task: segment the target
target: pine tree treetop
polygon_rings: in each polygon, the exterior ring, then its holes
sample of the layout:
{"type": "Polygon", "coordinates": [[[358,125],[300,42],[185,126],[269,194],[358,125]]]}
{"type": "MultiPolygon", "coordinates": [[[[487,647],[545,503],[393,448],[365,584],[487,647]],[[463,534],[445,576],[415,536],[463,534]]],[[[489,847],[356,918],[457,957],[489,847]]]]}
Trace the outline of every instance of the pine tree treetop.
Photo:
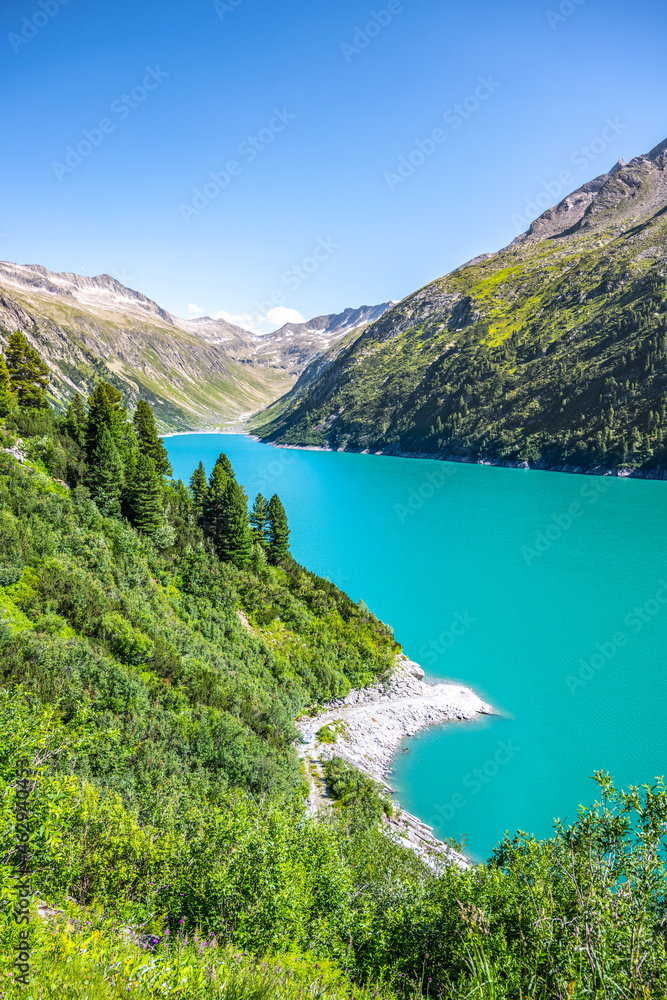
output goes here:
{"type": "Polygon", "coordinates": [[[11,411],[14,404],[14,398],[11,389],[11,382],[10,375],[5,362],[4,355],[0,354],[0,417],[7,416],[11,411]]]}
{"type": "Polygon", "coordinates": [[[229,478],[235,479],[235,474],[231,462],[225,453],[221,453],[215,464],[214,468],[221,467],[229,478]]]}
{"type": "Polygon", "coordinates": [[[154,461],[157,472],[161,475],[171,475],[173,472],[163,439],[158,436],[153,410],[149,403],[144,400],[139,400],[133,419],[133,423],[137,438],[139,449],[154,461]]]}
{"type": "Polygon", "coordinates": [[[5,358],[6,367],[9,373],[12,391],[16,396],[20,407],[48,408],[47,391],[49,380],[49,369],[38,353],[31,345],[23,333],[17,331],[9,336],[5,358]]]}

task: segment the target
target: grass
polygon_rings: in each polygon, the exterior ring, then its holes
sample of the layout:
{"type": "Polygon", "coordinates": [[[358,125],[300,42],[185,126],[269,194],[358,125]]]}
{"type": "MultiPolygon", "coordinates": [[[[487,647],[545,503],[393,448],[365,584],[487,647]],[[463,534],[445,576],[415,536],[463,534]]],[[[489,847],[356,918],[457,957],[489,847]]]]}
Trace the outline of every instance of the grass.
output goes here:
{"type": "MultiPolygon", "coordinates": [[[[45,920],[38,916],[33,903],[30,930],[31,946],[29,988],[16,980],[21,973],[13,962],[19,946],[19,929],[7,915],[0,917],[0,1000],[118,1000],[129,997],[145,1000],[177,996],[178,1000],[351,1000],[394,1000],[399,996],[390,989],[359,987],[352,982],[347,973],[330,960],[296,952],[259,958],[218,943],[215,937],[178,932],[171,940],[156,920],[157,929],[144,927],[134,932],[116,918],[72,905],[45,920]],[[156,942],[155,951],[146,949],[145,944],[156,942]],[[143,944],[136,941],[140,932],[143,944]]],[[[399,997],[421,997],[413,983],[399,997]]]]}

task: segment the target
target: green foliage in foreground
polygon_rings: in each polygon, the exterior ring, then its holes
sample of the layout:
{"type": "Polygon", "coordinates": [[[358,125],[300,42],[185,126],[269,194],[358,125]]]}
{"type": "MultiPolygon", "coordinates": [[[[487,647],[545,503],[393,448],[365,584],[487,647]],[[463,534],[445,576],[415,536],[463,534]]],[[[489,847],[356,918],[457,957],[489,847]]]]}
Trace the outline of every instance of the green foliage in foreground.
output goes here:
{"type": "MultiPolygon", "coordinates": [[[[378,829],[382,804],[376,790],[344,762],[332,760],[327,777],[342,806],[324,821],[305,816],[294,719],[306,706],[365,684],[389,670],[396,647],[391,632],[365,609],[288,558],[271,563],[271,553],[256,539],[246,568],[221,560],[210,537],[202,533],[200,506],[183,483],[162,483],[162,524],[151,537],[120,516],[103,516],[85,484],[92,481],[80,416],[23,410],[9,417],[31,459],[25,466],[0,450],[0,999],[21,995],[9,982],[21,872],[17,820],[21,769],[27,767],[30,816],[26,835],[33,909],[37,899],[71,911],[73,929],[34,922],[31,995],[37,997],[216,997],[239,1000],[438,997],[522,1000],[529,998],[667,998],[667,791],[662,783],[621,794],[600,774],[602,802],[543,842],[522,833],[500,845],[488,863],[466,872],[450,866],[439,874],[378,829]],[[118,932],[123,925],[163,939],[152,956],[118,932]]],[[[137,460],[132,427],[104,423],[108,394],[100,394],[100,436],[108,434],[126,471],[137,460]]],[[[219,463],[227,483],[235,478],[223,460],[219,463]]]]}
{"type": "MultiPolygon", "coordinates": [[[[20,984],[11,984],[15,974],[8,962],[0,959],[0,969],[6,976],[0,983],[0,1000],[62,1000],[118,1000],[129,996],[142,1000],[175,996],[182,1000],[361,1000],[388,1000],[421,997],[421,990],[409,984],[400,994],[357,986],[334,963],[316,956],[293,951],[257,959],[247,953],[219,944],[215,937],[179,931],[154,953],[142,950],[130,937],[118,918],[106,918],[97,911],[83,911],[71,905],[46,923],[35,917],[32,935],[32,957],[33,973],[29,992],[20,984]]],[[[0,925],[0,954],[10,957],[18,942],[18,931],[11,921],[1,920],[0,925]]]]}
{"type": "MultiPolygon", "coordinates": [[[[227,794],[221,804],[188,804],[173,796],[146,819],[124,804],[119,795],[100,792],[94,783],[75,777],[76,759],[100,741],[87,710],[67,722],[18,693],[2,695],[0,706],[0,865],[0,928],[6,942],[13,933],[10,914],[17,897],[15,814],[18,763],[31,760],[31,880],[36,896],[62,906],[70,896],[86,907],[77,920],[128,926],[166,940],[157,960],[125,957],[127,950],[106,933],[94,948],[78,937],[56,939],[38,930],[32,969],[45,997],[49,979],[65,985],[72,969],[110,976],[111,956],[115,955],[116,983],[130,984],[133,970],[173,967],[174,953],[168,942],[180,932],[257,955],[256,970],[248,957],[244,976],[261,977],[261,958],[286,954],[309,955],[359,984],[375,985],[382,995],[412,996],[415,985],[432,997],[472,998],[667,997],[666,899],[667,794],[664,784],[619,793],[606,776],[598,776],[603,799],[569,828],[558,825],[553,839],[540,842],[522,833],[499,846],[488,863],[468,872],[450,867],[437,876],[413,855],[374,829],[363,831],[304,818],[298,807],[274,800],[258,802],[242,793],[227,794]]],[[[207,957],[189,954],[188,976],[206,975],[207,957]]],[[[220,990],[220,997],[253,998],[249,986],[246,993],[220,990]]],[[[11,954],[4,949],[0,973],[9,974],[11,954]]],[[[68,996],[92,996],[72,987],[68,996]]]]}
{"type": "Polygon", "coordinates": [[[490,258],[465,266],[404,300],[371,326],[345,350],[333,349],[328,366],[319,359],[310,379],[307,371],[294,389],[255,421],[256,432],[268,440],[300,445],[327,445],[339,449],[418,453],[427,456],[616,468],[667,469],[667,219],[662,211],[638,226],[610,226],[608,231],[511,246],[490,258]]]}

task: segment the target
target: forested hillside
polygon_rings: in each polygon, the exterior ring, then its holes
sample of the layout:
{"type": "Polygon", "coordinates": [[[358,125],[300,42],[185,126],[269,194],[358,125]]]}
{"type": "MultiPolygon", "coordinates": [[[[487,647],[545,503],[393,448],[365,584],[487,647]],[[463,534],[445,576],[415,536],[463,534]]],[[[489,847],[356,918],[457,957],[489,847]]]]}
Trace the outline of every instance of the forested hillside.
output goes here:
{"type": "Polygon", "coordinates": [[[226,455],[207,473],[200,465],[189,484],[175,482],[148,403],[141,402],[131,420],[115,387],[101,381],[86,402],[76,396],[65,415],[48,408],[44,363],[20,333],[12,335],[0,371],[0,998],[179,998],[183,1000],[327,1000],[423,997],[667,997],[665,833],[667,829],[667,796],[663,784],[622,795],[601,775],[602,803],[543,843],[523,833],[507,840],[488,863],[468,872],[450,866],[439,874],[382,832],[374,789],[340,764],[328,775],[338,808],[323,818],[307,818],[294,721],[303,709],[388,673],[398,647],[389,628],[335,587],[298,566],[290,556],[288,515],[278,497],[256,497],[251,509],[226,455]]]}
{"type": "Polygon", "coordinates": [[[598,178],[537,219],[529,232],[500,253],[474,261],[412,295],[384,315],[346,349],[318,362],[316,378],[306,378],[258,419],[257,431],[263,439],[284,443],[504,463],[528,462],[537,467],[620,468],[667,475],[667,143],[649,153],[598,178]]]}

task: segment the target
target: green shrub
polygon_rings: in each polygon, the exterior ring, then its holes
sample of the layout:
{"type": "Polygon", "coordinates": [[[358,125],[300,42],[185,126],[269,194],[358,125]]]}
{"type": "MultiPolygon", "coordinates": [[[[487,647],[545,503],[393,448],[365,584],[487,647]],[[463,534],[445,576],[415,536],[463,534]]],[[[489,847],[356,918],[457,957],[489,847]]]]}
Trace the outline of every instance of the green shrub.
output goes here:
{"type": "Polygon", "coordinates": [[[379,824],[385,814],[389,817],[392,813],[392,804],[382,793],[382,788],[378,783],[337,755],[324,763],[324,773],[327,784],[336,798],[343,813],[345,820],[352,830],[367,830],[379,824]]]}

